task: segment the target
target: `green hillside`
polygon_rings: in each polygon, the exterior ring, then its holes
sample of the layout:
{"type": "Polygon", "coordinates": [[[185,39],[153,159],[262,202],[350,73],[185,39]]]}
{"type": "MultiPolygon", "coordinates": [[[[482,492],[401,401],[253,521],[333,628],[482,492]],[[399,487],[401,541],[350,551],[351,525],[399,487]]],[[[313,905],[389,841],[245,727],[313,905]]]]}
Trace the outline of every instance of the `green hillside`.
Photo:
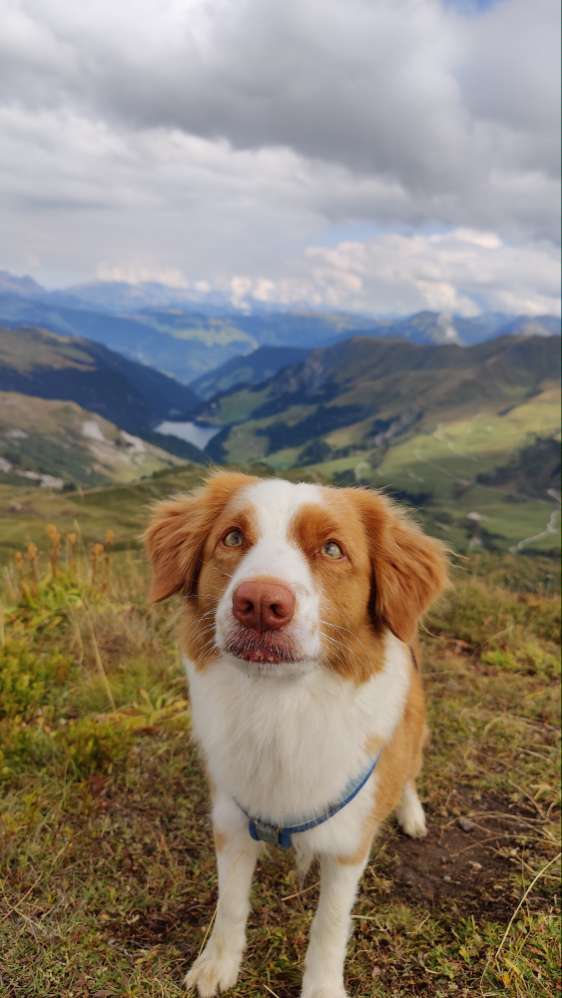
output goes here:
{"type": "Polygon", "coordinates": [[[109,526],[114,532],[117,546],[128,546],[137,543],[145,521],[149,504],[155,499],[179,491],[189,490],[200,483],[203,472],[200,465],[181,463],[176,468],[156,474],[150,478],[71,492],[62,493],[45,489],[15,487],[0,482],[0,561],[29,542],[39,543],[44,537],[47,523],[56,522],[63,533],[79,528],[84,544],[88,545],[100,539],[109,526]]]}
{"type": "Polygon", "coordinates": [[[45,399],[73,401],[124,429],[182,457],[201,458],[199,451],[187,443],[154,434],[154,428],[160,421],[170,417],[187,418],[198,404],[196,397],[189,388],[149,367],[134,362],[96,343],[75,337],[64,336],[36,328],[4,328],[0,326],[0,391],[13,392],[45,399]]]}
{"type": "Polygon", "coordinates": [[[240,355],[235,357],[192,382],[191,387],[201,399],[208,399],[243,385],[256,385],[271,378],[284,368],[304,361],[307,351],[296,347],[270,347],[264,346],[244,356],[240,355]]]}
{"type": "Polygon", "coordinates": [[[72,402],[47,400],[11,392],[0,392],[0,483],[21,487],[34,483],[57,489],[82,486],[89,487],[115,481],[133,480],[181,464],[180,459],[119,428],[112,423],[72,402]]]}
{"type": "Polygon", "coordinates": [[[15,391],[46,398],[68,398],[116,422],[132,432],[148,428],[158,421],[174,413],[179,415],[192,412],[198,400],[189,388],[149,367],[136,363],[94,342],[76,337],[63,336],[43,329],[24,327],[15,329],[0,327],[0,390],[15,391]]]}
{"type": "Polygon", "coordinates": [[[455,415],[483,410],[499,411],[537,392],[545,379],[556,377],[560,359],[560,339],[553,337],[504,337],[466,349],[455,345],[428,347],[397,341],[354,337],[336,346],[310,352],[304,363],[285,369],[264,384],[225,393],[209,403],[200,416],[226,428],[213,445],[216,457],[237,458],[242,425],[245,442],[254,434],[262,455],[268,457],[284,447],[298,447],[345,427],[348,441],[370,449],[403,435],[411,429],[434,425],[455,415]]]}
{"type": "Polygon", "coordinates": [[[454,547],[462,550],[470,546],[504,549],[520,545],[530,551],[554,551],[559,543],[559,505],[555,491],[559,486],[559,467],[553,457],[560,434],[560,339],[553,337],[523,337],[509,336],[465,348],[454,345],[424,347],[410,343],[354,338],[335,347],[311,352],[303,364],[289,367],[264,383],[227,392],[210,401],[202,412],[205,419],[223,427],[207,449],[216,460],[232,463],[257,461],[281,474],[294,467],[343,484],[362,482],[386,489],[419,510],[420,516],[454,547]],[[546,459],[550,471],[536,472],[546,459]]]}
{"type": "Polygon", "coordinates": [[[522,493],[531,494],[541,498],[548,494],[560,491],[561,473],[561,444],[559,436],[545,437],[538,435],[534,441],[516,453],[508,464],[496,467],[490,472],[484,472],[476,478],[482,484],[510,489],[514,493],[522,493]]]}
{"type": "MultiPolygon", "coordinates": [[[[282,369],[267,381],[222,393],[203,405],[200,417],[222,428],[206,450],[217,463],[244,467],[255,464],[265,471],[345,484],[364,483],[383,488],[416,509],[423,522],[457,551],[475,548],[551,553],[559,546],[559,466],[555,457],[560,428],[560,339],[553,337],[518,337],[512,335],[465,349],[456,345],[430,346],[360,337],[306,355],[304,362],[282,369]]],[[[39,394],[63,391],[79,397],[99,394],[97,411],[118,407],[118,426],[123,428],[123,407],[138,421],[147,396],[139,397],[141,385],[133,385],[130,396],[112,368],[108,378],[95,344],[21,329],[0,337],[0,374],[39,394]]],[[[61,420],[65,407],[58,409],[58,428],[54,435],[32,433],[30,426],[6,421],[4,435],[4,480],[22,484],[14,474],[16,449],[25,470],[56,476],[87,487],[157,471],[163,467],[161,455],[114,446],[118,429],[102,431],[110,452],[100,459],[101,442],[84,438],[81,415],[68,431],[75,444],[67,446],[61,420]],[[16,443],[10,429],[27,433],[16,443]]],[[[142,439],[183,456],[203,460],[200,451],[177,439],[160,437],[144,424],[142,439]]],[[[107,501],[103,490],[91,494],[93,506],[107,501]]],[[[126,504],[135,509],[141,492],[133,490],[126,504]]],[[[143,376],[163,377],[143,368],[143,376]]],[[[153,407],[167,402],[159,394],[153,407]]]]}
{"type": "Polygon", "coordinates": [[[501,550],[520,545],[528,550],[555,553],[560,544],[560,387],[546,383],[544,390],[532,398],[500,414],[479,411],[475,415],[440,423],[431,431],[414,433],[383,451],[366,452],[353,450],[347,457],[316,462],[308,470],[343,483],[363,482],[382,488],[416,508],[422,519],[453,548],[460,550],[475,546],[501,550]]]}

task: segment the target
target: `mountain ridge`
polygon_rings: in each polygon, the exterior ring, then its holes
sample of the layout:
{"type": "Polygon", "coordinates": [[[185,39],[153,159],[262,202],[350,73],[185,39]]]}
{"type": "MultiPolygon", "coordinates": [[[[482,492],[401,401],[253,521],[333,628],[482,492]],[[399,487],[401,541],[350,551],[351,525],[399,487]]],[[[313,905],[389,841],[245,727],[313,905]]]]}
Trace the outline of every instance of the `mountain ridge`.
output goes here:
{"type": "Polygon", "coordinates": [[[200,409],[197,417],[222,428],[209,444],[208,452],[213,459],[235,461],[247,450],[260,460],[288,449],[298,465],[300,456],[293,451],[321,436],[325,445],[331,446],[327,436],[354,426],[348,446],[377,448],[397,434],[404,435],[412,427],[484,408],[494,411],[536,392],[538,385],[559,369],[560,341],[556,338],[509,336],[464,348],[454,344],[430,347],[388,339],[353,338],[323,349],[310,351],[302,364],[289,366],[260,385],[248,386],[221,394],[200,409]],[[277,418],[283,413],[282,427],[277,418]]]}
{"type": "Polygon", "coordinates": [[[209,400],[215,396],[245,385],[256,385],[272,377],[281,370],[304,360],[308,352],[305,348],[261,346],[249,354],[232,358],[207,374],[196,379],[189,385],[202,400],[209,400]]]}
{"type": "Polygon", "coordinates": [[[205,376],[228,361],[265,346],[315,349],[360,334],[375,338],[390,337],[425,344],[459,342],[466,346],[509,332],[530,331],[534,334],[555,335],[560,332],[560,320],[554,316],[517,316],[501,313],[486,313],[470,317],[423,310],[412,315],[388,317],[322,310],[288,308],[272,305],[240,309],[212,294],[198,296],[188,289],[174,288],[156,282],[134,283],[104,281],[49,291],[27,276],[21,277],[0,271],[0,323],[35,325],[68,335],[85,336],[122,353],[129,358],[151,366],[187,384],[205,376]]]}
{"type": "Polygon", "coordinates": [[[175,453],[196,459],[201,459],[200,453],[189,445],[154,435],[154,428],[163,419],[173,416],[187,418],[198,405],[198,400],[190,389],[156,371],[128,359],[98,343],[82,338],[67,336],[31,327],[0,328],[0,390],[16,392],[45,399],[73,401],[124,429],[165,449],[173,448],[175,453]]]}

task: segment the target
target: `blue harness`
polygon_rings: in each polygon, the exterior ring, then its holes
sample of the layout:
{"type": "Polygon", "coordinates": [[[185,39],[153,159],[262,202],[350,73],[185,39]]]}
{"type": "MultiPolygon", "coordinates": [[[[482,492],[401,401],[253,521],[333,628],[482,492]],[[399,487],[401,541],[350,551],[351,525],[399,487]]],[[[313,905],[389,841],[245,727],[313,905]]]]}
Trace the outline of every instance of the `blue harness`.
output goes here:
{"type": "Polygon", "coordinates": [[[286,849],[291,847],[293,835],[308,831],[326,822],[350,803],[359,793],[375,770],[380,757],[380,751],[363,772],[346,786],[343,797],[339,802],[330,805],[323,813],[317,817],[306,820],[299,824],[288,826],[279,826],[262,819],[252,817],[242,806],[237,804],[248,819],[248,830],[251,837],[256,841],[280,846],[286,849]]]}

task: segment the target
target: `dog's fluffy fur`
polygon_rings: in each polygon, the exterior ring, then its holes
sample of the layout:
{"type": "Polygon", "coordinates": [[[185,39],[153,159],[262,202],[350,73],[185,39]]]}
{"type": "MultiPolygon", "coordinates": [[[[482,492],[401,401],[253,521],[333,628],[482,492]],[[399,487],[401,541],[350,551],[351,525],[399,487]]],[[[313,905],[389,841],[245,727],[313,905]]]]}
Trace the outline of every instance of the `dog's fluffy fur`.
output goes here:
{"type": "Polygon", "coordinates": [[[426,833],[424,812],[415,788],[427,733],[416,633],[420,617],[446,584],[446,562],[441,544],[427,537],[379,493],[361,489],[337,489],[223,472],[211,476],[201,491],[157,504],[145,539],[153,570],[152,598],[157,601],[180,592],[183,597],[182,647],[189,680],[195,734],[204,754],[211,785],[219,883],[217,918],[206,947],[187,975],[186,984],[207,998],[234,986],[243,954],[252,875],[261,847],[251,839],[244,811],[283,826],[325,811],[380,750],[379,765],[357,797],[329,821],[293,838],[298,864],[304,870],[315,855],[321,862],[321,892],[305,963],[302,998],[345,998],[343,968],[353,902],[375,833],[394,809],[405,833],[419,838],[426,833]],[[287,586],[295,597],[294,615],[287,625],[272,632],[248,629],[233,614],[233,595],[241,582],[265,580],[287,586]],[[224,543],[234,529],[236,545],[224,543]]]}

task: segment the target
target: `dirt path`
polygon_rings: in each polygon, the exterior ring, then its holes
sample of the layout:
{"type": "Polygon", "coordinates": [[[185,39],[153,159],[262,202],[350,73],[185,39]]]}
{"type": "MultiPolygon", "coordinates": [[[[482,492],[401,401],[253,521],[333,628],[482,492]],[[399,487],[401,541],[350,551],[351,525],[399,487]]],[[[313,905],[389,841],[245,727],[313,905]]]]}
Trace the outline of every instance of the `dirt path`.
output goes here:
{"type": "Polygon", "coordinates": [[[553,489],[549,489],[547,494],[558,503],[558,507],[550,513],[545,529],[539,533],[523,539],[510,548],[510,553],[519,553],[523,551],[526,546],[533,542],[538,541],[546,537],[557,533],[560,528],[560,497],[553,489]]]}

